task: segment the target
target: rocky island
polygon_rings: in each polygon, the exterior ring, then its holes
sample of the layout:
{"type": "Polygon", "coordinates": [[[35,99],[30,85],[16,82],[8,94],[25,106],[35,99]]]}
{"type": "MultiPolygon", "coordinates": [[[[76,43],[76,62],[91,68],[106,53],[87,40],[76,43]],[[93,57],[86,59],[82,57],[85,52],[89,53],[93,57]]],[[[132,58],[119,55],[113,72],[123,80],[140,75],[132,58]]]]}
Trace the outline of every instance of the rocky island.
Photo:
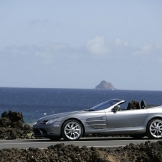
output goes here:
{"type": "Polygon", "coordinates": [[[95,89],[100,90],[115,90],[114,86],[110,83],[103,80],[104,81],[99,82],[101,83],[95,87],[95,89]]]}

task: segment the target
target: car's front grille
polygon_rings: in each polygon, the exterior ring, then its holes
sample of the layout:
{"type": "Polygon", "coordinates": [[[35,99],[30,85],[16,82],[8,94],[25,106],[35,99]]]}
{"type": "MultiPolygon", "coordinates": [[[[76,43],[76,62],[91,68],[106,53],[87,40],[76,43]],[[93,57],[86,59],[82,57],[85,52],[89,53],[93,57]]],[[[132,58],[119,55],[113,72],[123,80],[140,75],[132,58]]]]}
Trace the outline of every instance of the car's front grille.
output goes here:
{"type": "Polygon", "coordinates": [[[47,134],[47,130],[45,129],[41,129],[43,128],[39,129],[43,134],[47,134]]]}
{"type": "Polygon", "coordinates": [[[35,134],[41,135],[40,134],[40,133],[39,129],[33,129],[34,133],[35,134]]]}
{"type": "Polygon", "coordinates": [[[34,135],[38,136],[41,135],[47,135],[47,130],[42,128],[38,129],[37,127],[37,129],[33,129],[34,133],[34,135]]]}

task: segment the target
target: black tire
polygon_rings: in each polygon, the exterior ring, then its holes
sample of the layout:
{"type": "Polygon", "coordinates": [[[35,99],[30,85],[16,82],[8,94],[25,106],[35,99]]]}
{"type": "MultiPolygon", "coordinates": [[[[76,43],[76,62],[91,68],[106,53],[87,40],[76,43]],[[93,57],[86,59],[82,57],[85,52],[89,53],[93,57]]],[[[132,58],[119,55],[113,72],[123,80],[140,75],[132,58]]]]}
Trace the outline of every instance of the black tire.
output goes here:
{"type": "Polygon", "coordinates": [[[157,119],[153,119],[150,121],[149,122],[147,126],[147,136],[152,139],[158,139],[162,138],[162,119],[158,118],[157,119]]]}
{"type": "Polygon", "coordinates": [[[48,138],[52,141],[59,141],[61,138],[61,136],[52,136],[48,138]]]}
{"type": "Polygon", "coordinates": [[[69,141],[73,141],[80,140],[78,139],[82,136],[83,132],[83,128],[82,125],[79,121],[72,119],[67,121],[63,124],[62,129],[62,136],[64,139],[65,140],[69,141]]]}

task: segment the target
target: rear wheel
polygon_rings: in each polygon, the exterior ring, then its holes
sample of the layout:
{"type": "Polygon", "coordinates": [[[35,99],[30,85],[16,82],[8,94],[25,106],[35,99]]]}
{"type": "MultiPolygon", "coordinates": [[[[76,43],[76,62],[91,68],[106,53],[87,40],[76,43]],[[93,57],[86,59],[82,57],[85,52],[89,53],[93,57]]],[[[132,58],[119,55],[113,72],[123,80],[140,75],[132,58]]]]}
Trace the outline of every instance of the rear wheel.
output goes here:
{"type": "Polygon", "coordinates": [[[71,141],[77,140],[82,136],[83,132],[83,128],[80,122],[76,120],[70,120],[66,121],[63,125],[62,130],[62,135],[64,139],[65,140],[70,140],[68,141],[72,140],[71,141]]]}
{"type": "Polygon", "coordinates": [[[162,119],[154,119],[150,121],[147,126],[147,134],[149,138],[159,139],[162,138],[162,119]]]}

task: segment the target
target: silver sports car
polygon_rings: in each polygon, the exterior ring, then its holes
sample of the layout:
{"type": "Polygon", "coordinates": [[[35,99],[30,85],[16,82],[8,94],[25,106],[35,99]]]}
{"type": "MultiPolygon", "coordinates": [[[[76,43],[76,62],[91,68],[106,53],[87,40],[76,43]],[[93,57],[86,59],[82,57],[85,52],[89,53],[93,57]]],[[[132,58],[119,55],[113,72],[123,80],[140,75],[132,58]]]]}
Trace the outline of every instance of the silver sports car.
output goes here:
{"type": "Polygon", "coordinates": [[[65,140],[79,140],[80,137],[96,134],[101,135],[129,135],[135,138],[141,138],[144,136],[148,136],[149,138],[153,138],[158,139],[162,138],[162,106],[147,106],[145,101],[137,102],[133,101],[128,103],[125,108],[122,106],[127,101],[118,99],[111,99],[93,107],[82,111],[77,111],[55,114],[51,115],[40,118],[33,126],[34,136],[37,137],[44,137],[48,138],[52,140],[59,140],[61,137],[65,140]]]}

